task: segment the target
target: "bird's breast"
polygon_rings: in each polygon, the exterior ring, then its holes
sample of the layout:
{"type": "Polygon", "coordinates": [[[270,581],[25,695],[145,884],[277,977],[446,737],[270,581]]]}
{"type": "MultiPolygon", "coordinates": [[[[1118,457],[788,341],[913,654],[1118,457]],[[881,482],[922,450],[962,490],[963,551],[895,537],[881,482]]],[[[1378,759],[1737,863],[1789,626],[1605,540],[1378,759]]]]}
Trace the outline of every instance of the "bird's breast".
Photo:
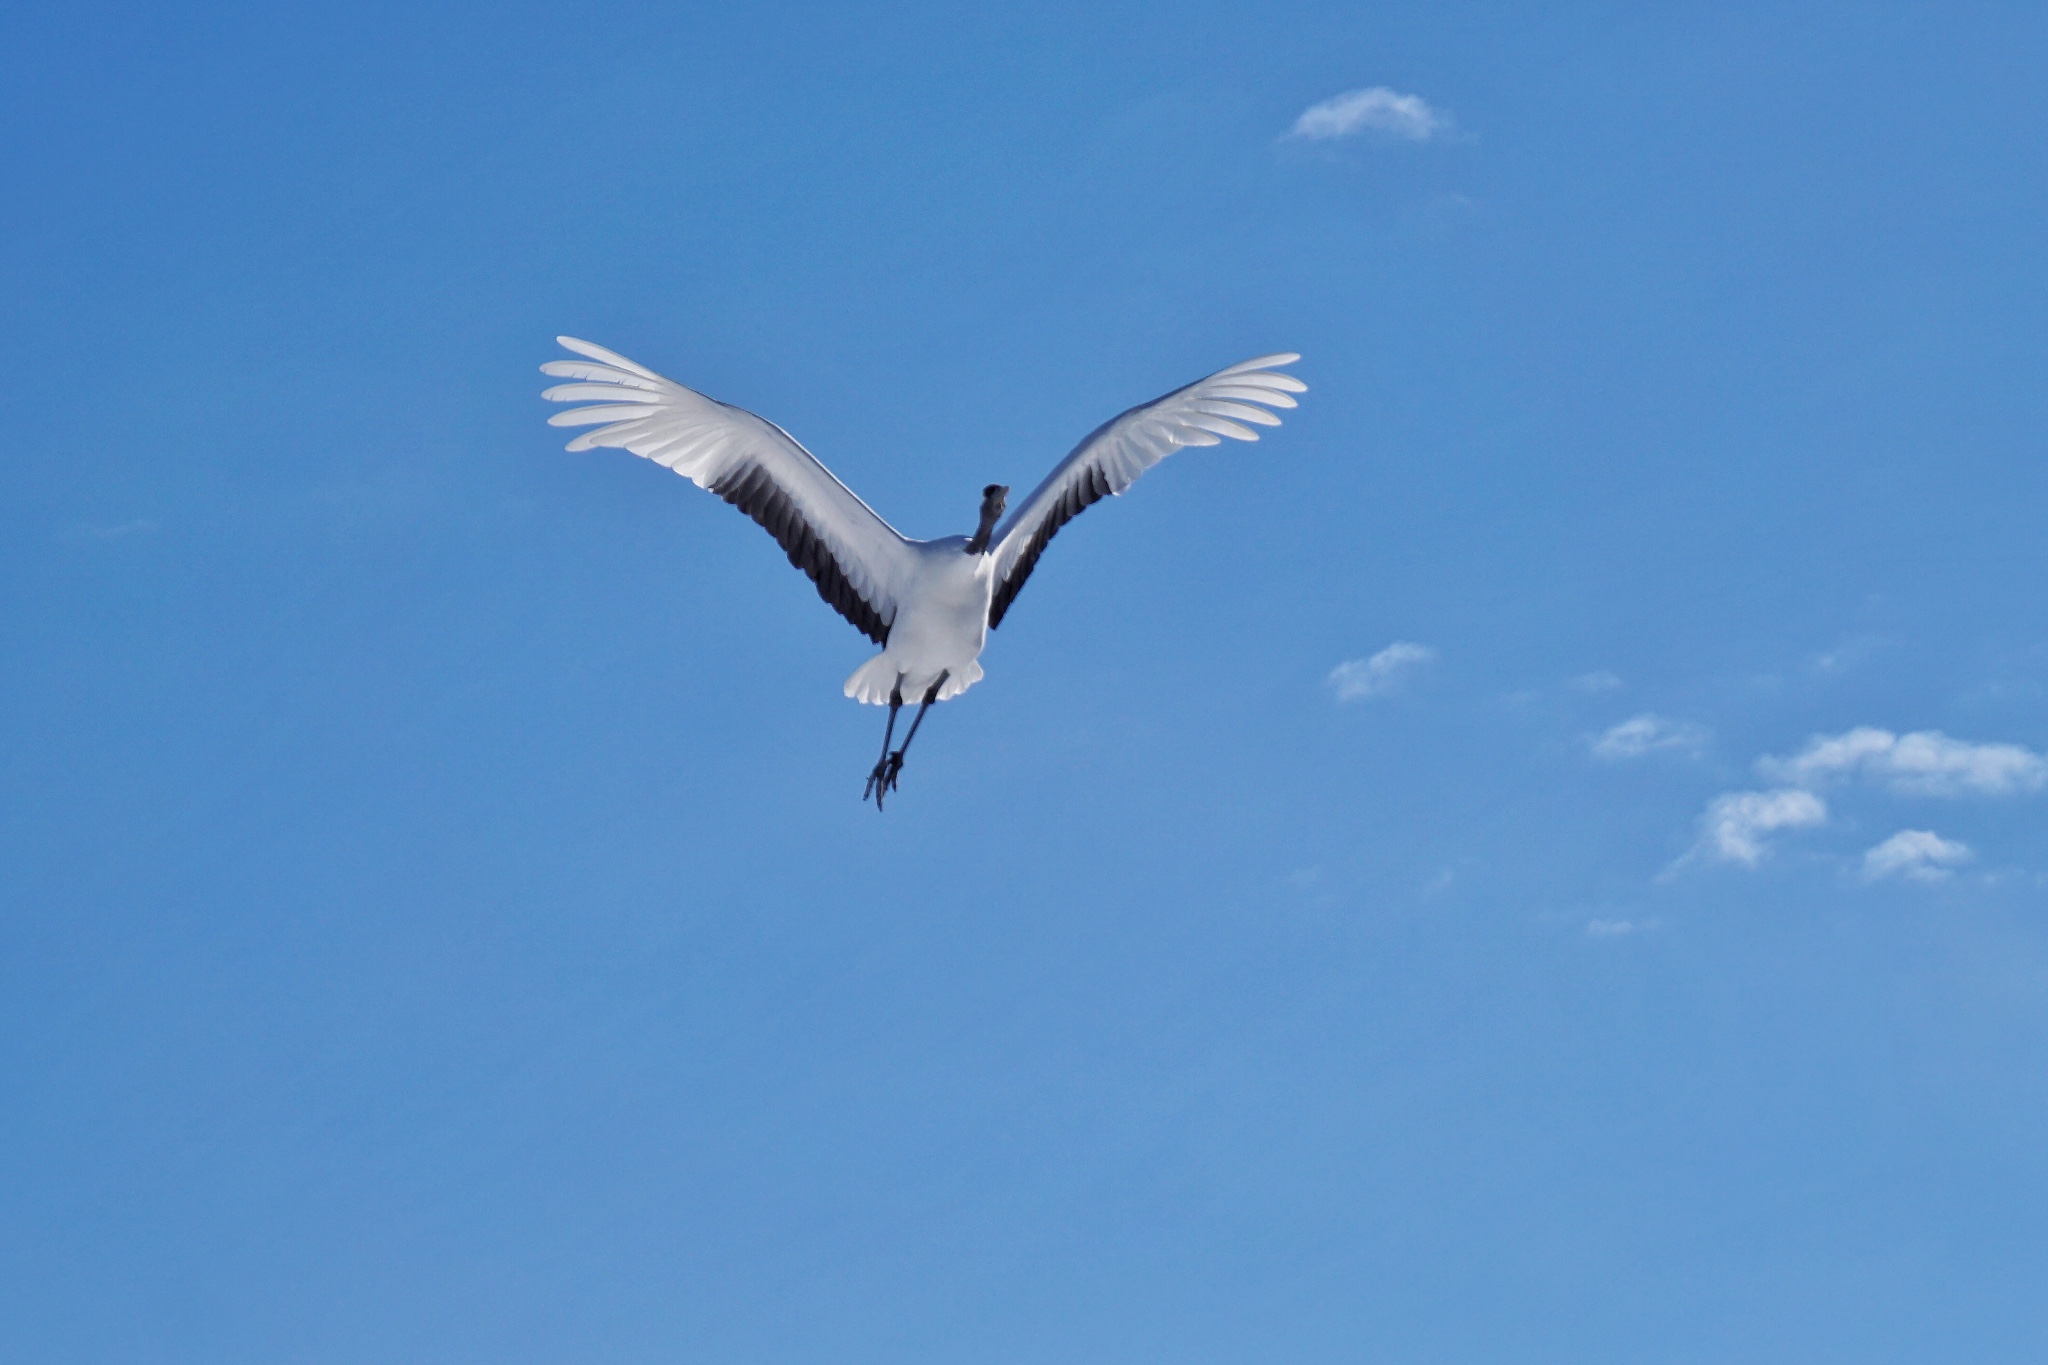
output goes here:
{"type": "Polygon", "coordinates": [[[929,657],[942,666],[971,660],[979,654],[985,640],[987,615],[993,589],[987,556],[968,555],[955,548],[923,556],[917,574],[899,604],[899,610],[890,634],[890,652],[929,657]]]}

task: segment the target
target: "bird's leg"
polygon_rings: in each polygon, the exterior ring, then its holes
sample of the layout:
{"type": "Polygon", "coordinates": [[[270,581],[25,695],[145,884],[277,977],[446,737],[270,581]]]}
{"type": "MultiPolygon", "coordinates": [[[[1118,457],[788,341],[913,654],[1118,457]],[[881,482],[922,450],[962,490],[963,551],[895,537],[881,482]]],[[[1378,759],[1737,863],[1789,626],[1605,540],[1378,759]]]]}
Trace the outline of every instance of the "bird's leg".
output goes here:
{"type": "Polygon", "coordinates": [[[899,677],[898,687],[891,694],[889,715],[881,757],[868,778],[863,795],[864,801],[871,796],[875,799],[879,812],[882,808],[883,795],[888,789],[886,783],[893,731],[902,702],[899,677]]]}
{"type": "Polygon", "coordinates": [[[927,690],[906,737],[904,746],[888,757],[886,773],[883,778],[883,785],[890,790],[894,790],[908,750],[927,712],[937,699],[940,688],[949,676],[949,671],[942,671],[938,678],[927,690]]]}

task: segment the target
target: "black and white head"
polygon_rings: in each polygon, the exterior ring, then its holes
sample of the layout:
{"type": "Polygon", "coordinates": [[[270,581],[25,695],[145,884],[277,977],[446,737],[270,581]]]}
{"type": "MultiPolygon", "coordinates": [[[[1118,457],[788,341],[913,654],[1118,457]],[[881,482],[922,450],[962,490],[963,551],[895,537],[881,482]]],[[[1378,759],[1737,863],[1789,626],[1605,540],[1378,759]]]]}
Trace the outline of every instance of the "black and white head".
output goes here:
{"type": "Polygon", "coordinates": [[[965,548],[967,554],[980,554],[987,551],[993,530],[1004,514],[1009,488],[1003,485],[991,484],[984,488],[978,529],[965,548]]]}

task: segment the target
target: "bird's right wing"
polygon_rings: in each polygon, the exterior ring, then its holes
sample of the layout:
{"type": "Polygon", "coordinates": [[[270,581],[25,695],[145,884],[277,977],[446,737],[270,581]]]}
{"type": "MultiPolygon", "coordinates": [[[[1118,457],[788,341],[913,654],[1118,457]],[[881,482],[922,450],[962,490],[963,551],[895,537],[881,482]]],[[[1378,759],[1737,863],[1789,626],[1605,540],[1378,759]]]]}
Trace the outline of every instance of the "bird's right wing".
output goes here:
{"type": "Polygon", "coordinates": [[[599,426],[569,442],[568,451],[618,446],[671,469],[743,510],[772,535],[830,605],[877,644],[885,644],[915,561],[909,543],[779,426],[745,410],[710,399],[600,346],[561,336],[558,343],[586,359],[550,361],[540,367],[544,374],[573,381],[548,388],[541,396],[554,402],[595,404],[558,412],[548,420],[553,426],[599,426]]]}
{"type": "Polygon", "coordinates": [[[1290,375],[1271,369],[1298,361],[1297,353],[1280,353],[1245,361],[1117,416],[1089,435],[1057,466],[996,532],[994,587],[989,616],[990,628],[998,625],[1051,539],[1065,523],[1104,496],[1119,495],[1147,470],[1180,447],[1216,445],[1224,437],[1255,442],[1258,434],[1242,423],[1277,426],[1281,419],[1265,409],[1297,407],[1291,394],[1305,392],[1307,386],[1290,375]]]}

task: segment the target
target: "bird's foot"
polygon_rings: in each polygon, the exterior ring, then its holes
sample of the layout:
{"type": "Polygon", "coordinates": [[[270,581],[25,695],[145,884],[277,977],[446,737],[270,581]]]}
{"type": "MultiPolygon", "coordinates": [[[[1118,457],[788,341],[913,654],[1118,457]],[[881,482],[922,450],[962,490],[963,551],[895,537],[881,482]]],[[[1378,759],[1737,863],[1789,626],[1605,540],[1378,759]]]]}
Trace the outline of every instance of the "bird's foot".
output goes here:
{"type": "Polygon", "coordinates": [[[886,754],[877,763],[869,775],[863,793],[863,800],[874,799],[879,812],[883,807],[883,799],[893,785],[892,759],[895,763],[895,767],[900,769],[900,754],[886,754]]]}
{"type": "Polygon", "coordinates": [[[904,764],[905,750],[899,749],[889,756],[886,762],[886,771],[882,780],[887,790],[892,791],[897,789],[899,776],[904,764]]]}

